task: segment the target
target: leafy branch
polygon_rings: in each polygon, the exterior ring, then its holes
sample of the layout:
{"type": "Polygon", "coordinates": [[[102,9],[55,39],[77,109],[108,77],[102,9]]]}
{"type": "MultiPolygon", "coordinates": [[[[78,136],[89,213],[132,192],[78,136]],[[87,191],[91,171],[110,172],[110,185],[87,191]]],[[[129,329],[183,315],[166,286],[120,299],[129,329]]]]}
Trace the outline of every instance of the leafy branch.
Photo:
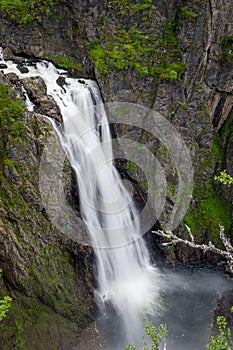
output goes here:
{"type": "Polygon", "coordinates": [[[216,179],[216,181],[228,186],[229,188],[232,184],[233,186],[233,177],[230,176],[226,171],[227,170],[222,170],[224,171],[221,171],[219,176],[215,176],[214,179],[215,181],[216,179]]]}
{"type": "MultiPolygon", "coordinates": [[[[233,342],[232,344],[231,331],[229,327],[228,327],[226,318],[223,316],[217,316],[217,320],[216,318],[219,333],[216,337],[212,336],[208,345],[206,346],[207,350],[232,350],[233,342]]],[[[232,308],[231,311],[233,311],[232,308]]]]}
{"type": "MultiPolygon", "coordinates": [[[[166,325],[164,324],[160,324],[159,326],[155,326],[152,322],[148,321],[146,317],[141,318],[146,322],[145,328],[144,329],[146,334],[147,334],[151,341],[151,347],[148,346],[146,342],[145,337],[142,337],[143,346],[143,350],[159,350],[159,348],[161,344],[163,339],[168,335],[168,331],[166,325]]],[[[127,350],[137,350],[137,349],[134,345],[130,344],[124,349],[127,350]]],[[[166,344],[165,342],[163,350],[166,350],[166,344]]]]}
{"type": "MultiPolygon", "coordinates": [[[[4,318],[11,307],[12,303],[12,298],[9,296],[5,296],[4,298],[0,300],[0,321],[4,318]]],[[[0,277],[2,272],[2,271],[0,268],[0,277]]]]}

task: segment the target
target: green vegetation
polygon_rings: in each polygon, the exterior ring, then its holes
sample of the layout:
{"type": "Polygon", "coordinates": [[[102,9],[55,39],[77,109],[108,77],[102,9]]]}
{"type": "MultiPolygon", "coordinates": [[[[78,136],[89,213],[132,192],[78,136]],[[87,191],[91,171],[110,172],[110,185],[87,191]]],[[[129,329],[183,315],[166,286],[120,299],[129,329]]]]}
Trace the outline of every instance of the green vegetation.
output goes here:
{"type": "Polygon", "coordinates": [[[12,143],[20,143],[24,145],[27,143],[23,139],[23,137],[26,133],[26,126],[20,118],[26,110],[23,100],[15,97],[14,91],[6,84],[0,84],[0,142],[1,150],[0,171],[0,175],[4,165],[11,166],[16,166],[20,169],[20,164],[7,158],[7,151],[4,143],[10,136],[12,143]]]}
{"type": "Polygon", "coordinates": [[[204,150],[197,154],[198,169],[196,173],[199,184],[203,183],[203,185],[198,185],[194,186],[193,196],[196,201],[195,209],[190,212],[184,219],[184,223],[190,227],[192,232],[199,243],[211,241],[223,249],[219,235],[219,225],[224,226],[226,235],[229,235],[232,225],[232,203],[227,198],[223,190],[222,186],[217,185],[217,182],[221,183],[226,186],[230,186],[232,182],[231,177],[223,170],[226,165],[226,160],[227,148],[232,136],[233,128],[233,115],[230,115],[217,133],[214,134],[212,151],[204,150]],[[209,168],[211,173],[216,172],[216,175],[208,181],[210,183],[204,183],[206,175],[204,175],[209,168]],[[215,163],[215,168],[213,167],[215,163]]]}
{"type": "MultiPolygon", "coordinates": [[[[164,324],[159,325],[158,327],[154,326],[152,322],[150,322],[145,318],[142,319],[146,322],[145,329],[145,331],[149,338],[150,338],[151,342],[152,343],[150,347],[148,346],[144,337],[142,337],[143,346],[143,350],[159,350],[159,346],[161,345],[162,340],[166,337],[168,333],[166,325],[164,324]]],[[[127,350],[137,350],[137,348],[131,344],[130,344],[124,349],[127,350]]]]}
{"type": "Polygon", "coordinates": [[[0,129],[1,127],[0,142],[4,134],[10,134],[13,139],[19,140],[25,133],[25,126],[22,121],[18,119],[26,110],[23,100],[19,98],[15,98],[15,94],[13,90],[8,88],[10,87],[5,84],[0,84],[0,129]]]}
{"type": "Polygon", "coordinates": [[[231,331],[229,327],[227,325],[227,321],[225,317],[223,316],[218,316],[217,318],[217,322],[218,330],[219,334],[215,337],[212,336],[208,345],[206,346],[207,350],[232,350],[233,348],[233,344],[231,335],[231,331]]]}
{"type": "Polygon", "coordinates": [[[67,69],[77,69],[81,70],[82,69],[82,65],[80,64],[76,58],[70,56],[64,55],[59,55],[55,56],[50,56],[48,57],[53,63],[59,67],[67,69]]]}
{"type": "MultiPolygon", "coordinates": [[[[232,350],[233,346],[230,327],[228,327],[226,318],[223,316],[217,316],[217,325],[219,334],[215,338],[213,335],[210,339],[210,343],[206,345],[206,350],[232,350]]],[[[150,347],[147,344],[144,337],[142,337],[143,346],[143,350],[159,350],[162,341],[168,334],[166,325],[162,324],[157,327],[153,325],[153,323],[147,321],[147,319],[143,319],[146,321],[145,332],[149,337],[152,343],[150,347]]],[[[137,348],[130,343],[124,350],[137,350],[137,348]]],[[[230,310],[233,311],[233,308],[230,310]]]]}
{"type": "Polygon", "coordinates": [[[188,225],[194,235],[202,241],[204,241],[211,237],[206,237],[205,234],[201,234],[201,232],[210,232],[212,240],[218,244],[221,244],[221,241],[219,237],[219,225],[224,226],[226,234],[229,232],[231,225],[232,221],[231,216],[231,208],[228,203],[219,198],[215,192],[212,184],[207,184],[203,186],[195,186],[193,194],[194,198],[198,198],[199,200],[195,209],[188,215],[184,219],[184,223],[188,225]]]}
{"type": "Polygon", "coordinates": [[[180,8],[182,17],[189,18],[193,18],[193,19],[197,17],[199,15],[187,9],[189,8],[187,6],[183,6],[180,8]]]}
{"type": "Polygon", "coordinates": [[[185,69],[185,64],[180,59],[178,48],[171,50],[165,54],[160,52],[160,44],[162,41],[164,48],[170,45],[168,38],[160,38],[160,43],[154,44],[154,38],[147,37],[145,32],[140,31],[132,27],[128,31],[124,29],[117,32],[113,38],[109,37],[103,46],[99,41],[91,41],[89,45],[90,54],[94,61],[98,69],[101,74],[106,74],[113,68],[121,70],[133,68],[138,72],[140,76],[150,75],[159,77],[162,79],[174,80],[179,78],[185,69]],[[172,55],[174,54],[177,58],[173,61],[172,55]]]}
{"type": "Polygon", "coordinates": [[[26,349],[25,348],[26,343],[25,338],[25,329],[24,325],[19,321],[16,321],[15,323],[17,331],[16,344],[16,348],[20,350],[26,349]]]}
{"type": "MultiPolygon", "coordinates": [[[[27,350],[32,349],[32,340],[37,349],[40,350],[48,349],[48,343],[49,345],[49,350],[54,350],[59,348],[60,337],[56,336],[59,334],[66,339],[71,339],[79,334],[78,326],[71,322],[67,318],[63,317],[57,313],[49,306],[44,304],[36,298],[28,297],[24,296],[16,291],[16,300],[7,317],[4,321],[0,323],[1,345],[1,349],[8,349],[27,350]],[[54,341],[51,343],[51,338],[54,341]]],[[[66,346],[69,346],[68,341],[66,346]]]]}
{"type": "Polygon", "coordinates": [[[127,0],[111,0],[109,4],[115,6],[119,9],[119,13],[122,15],[129,14],[137,14],[137,13],[142,11],[142,12],[155,6],[152,5],[152,0],[144,0],[143,3],[139,3],[131,2],[127,0]]]}
{"type": "Polygon", "coordinates": [[[63,0],[0,0],[0,8],[11,20],[16,22],[22,25],[29,24],[34,20],[41,21],[44,14],[48,16],[54,13],[58,4],[66,2],[63,0]]]}
{"type": "Polygon", "coordinates": [[[221,43],[222,54],[222,58],[228,61],[233,61],[233,35],[231,36],[230,36],[222,38],[221,43]]]}
{"type": "Polygon", "coordinates": [[[224,171],[221,171],[219,176],[217,176],[215,175],[214,179],[219,182],[223,184],[228,186],[229,188],[232,184],[233,186],[233,177],[232,177],[228,174],[227,174],[226,170],[222,170],[224,171]]]}
{"type": "Polygon", "coordinates": [[[187,103],[185,103],[178,101],[179,106],[185,110],[186,111],[188,111],[188,107],[187,103]]]}
{"type": "Polygon", "coordinates": [[[1,300],[0,301],[0,320],[1,322],[3,318],[6,317],[7,312],[8,312],[11,307],[12,302],[12,298],[7,295],[8,296],[6,296],[1,300]]]}
{"type": "Polygon", "coordinates": [[[181,53],[177,43],[176,32],[178,24],[173,21],[163,23],[163,34],[158,34],[156,30],[150,27],[150,23],[156,16],[156,9],[151,0],[144,0],[143,2],[128,0],[121,1],[115,0],[109,3],[110,14],[102,19],[103,25],[100,31],[100,39],[90,41],[89,46],[89,52],[100,74],[106,75],[113,69],[122,70],[133,69],[137,71],[141,77],[148,75],[152,76],[157,79],[162,79],[175,80],[180,78],[185,69],[185,65],[181,58],[181,53]],[[117,10],[120,17],[114,25],[111,21],[111,27],[108,21],[108,16],[112,19],[111,14],[112,7],[117,10]],[[139,16],[141,20],[136,21],[141,24],[136,27],[127,25],[135,15],[139,16]]]}
{"type": "MultiPolygon", "coordinates": [[[[6,318],[6,316],[8,312],[11,307],[12,303],[12,298],[9,296],[5,296],[4,298],[0,300],[0,321],[2,321],[5,316],[6,318]]],[[[1,268],[0,271],[0,277],[2,273],[2,272],[1,268]]]]}
{"type": "Polygon", "coordinates": [[[5,296],[4,299],[0,300],[0,321],[4,318],[11,307],[12,302],[12,298],[9,296],[5,296]]]}

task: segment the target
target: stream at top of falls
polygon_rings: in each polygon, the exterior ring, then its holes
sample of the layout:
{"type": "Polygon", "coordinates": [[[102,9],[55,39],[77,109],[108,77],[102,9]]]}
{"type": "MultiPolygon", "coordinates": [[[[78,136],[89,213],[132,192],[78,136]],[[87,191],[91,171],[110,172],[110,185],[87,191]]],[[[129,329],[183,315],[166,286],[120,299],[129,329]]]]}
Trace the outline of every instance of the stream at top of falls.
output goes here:
{"type": "MultiPolygon", "coordinates": [[[[221,274],[203,270],[195,273],[185,269],[181,272],[169,272],[158,268],[151,264],[149,252],[143,238],[133,239],[128,244],[128,235],[134,237],[135,233],[140,231],[137,208],[132,200],[132,196],[125,187],[113,163],[114,156],[111,144],[111,135],[107,117],[97,83],[91,80],[70,78],[65,71],[54,67],[52,63],[45,61],[35,61],[25,60],[25,65],[29,69],[28,73],[21,73],[13,61],[4,61],[0,53],[0,63],[5,63],[8,68],[2,69],[4,73],[16,73],[20,79],[39,76],[43,78],[47,88],[47,94],[53,96],[61,112],[63,119],[63,125],[61,129],[52,119],[51,122],[57,133],[62,146],[76,174],[80,198],[80,209],[95,251],[97,270],[97,283],[96,296],[99,306],[100,313],[98,324],[109,350],[122,350],[130,342],[140,349],[142,345],[141,338],[143,334],[144,324],[140,317],[146,315],[156,323],[166,323],[170,334],[166,341],[168,350],[199,350],[204,349],[210,332],[211,312],[220,293],[230,288],[231,281],[221,274]],[[65,84],[61,86],[57,84],[57,79],[61,76],[65,78],[65,84]],[[116,247],[116,242],[121,242],[121,246],[116,247]]],[[[25,93],[27,109],[32,112],[33,106],[25,93]]]]}

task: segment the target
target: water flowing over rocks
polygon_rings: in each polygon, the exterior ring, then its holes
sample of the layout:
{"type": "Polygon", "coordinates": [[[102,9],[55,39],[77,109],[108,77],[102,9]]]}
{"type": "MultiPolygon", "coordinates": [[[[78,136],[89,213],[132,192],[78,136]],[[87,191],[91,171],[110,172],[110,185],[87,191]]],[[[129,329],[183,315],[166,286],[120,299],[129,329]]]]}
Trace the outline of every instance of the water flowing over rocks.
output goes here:
{"type": "MultiPolygon", "coordinates": [[[[213,182],[214,175],[225,169],[233,176],[233,97],[233,61],[229,43],[232,36],[232,2],[216,0],[204,1],[153,1],[157,12],[148,26],[160,33],[164,32],[163,21],[174,21],[178,23],[176,37],[186,69],[181,79],[173,80],[162,79],[156,80],[149,76],[140,77],[135,69],[120,70],[112,66],[106,76],[100,72],[89,52],[89,40],[103,41],[116,26],[125,24],[117,9],[109,9],[107,0],[99,2],[90,0],[80,1],[70,0],[63,4],[57,4],[56,20],[43,14],[41,21],[34,20],[29,26],[20,25],[1,11],[0,41],[4,58],[15,62],[21,67],[26,57],[47,59],[56,63],[61,55],[74,57],[80,64],[73,68],[67,68],[72,75],[79,78],[91,78],[97,81],[105,102],[122,101],[141,104],[160,113],[176,127],[189,149],[193,161],[195,186],[186,222],[193,230],[197,241],[206,243],[210,240],[221,246],[217,233],[210,224],[217,218],[211,214],[216,206],[223,209],[227,233],[232,239],[232,205],[233,189],[213,182]],[[179,8],[185,3],[198,17],[180,16],[179,8]]],[[[21,309],[27,310],[29,329],[26,338],[30,340],[30,325],[36,322],[35,333],[42,334],[45,343],[37,348],[43,348],[51,338],[56,339],[50,348],[68,350],[67,341],[75,342],[75,336],[79,334],[80,328],[92,321],[96,310],[93,294],[94,284],[93,253],[90,248],[65,239],[51,224],[42,205],[38,189],[38,168],[42,152],[48,136],[53,130],[45,116],[49,116],[61,123],[61,115],[52,97],[46,95],[45,85],[41,78],[24,78],[24,86],[35,107],[33,115],[25,112],[21,118],[25,125],[25,133],[18,142],[8,131],[2,136],[0,161],[2,196],[0,214],[0,266],[4,269],[2,291],[12,295],[17,306],[13,312],[16,320],[21,321],[21,309]],[[43,326],[43,313],[48,319],[43,326]],[[45,336],[47,329],[52,329],[51,334],[45,336]],[[68,323],[69,331],[63,326],[68,323]]],[[[150,134],[129,126],[124,128],[116,125],[113,132],[117,137],[128,137],[145,144],[153,151],[162,165],[169,183],[166,206],[158,224],[163,225],[176,200],[176,170],[171,164],[172,160],[166,148],[150,134]]],[[[197,263],[201,261],[218,262],[224,270],[224,264],[218,257],[205,255],[181,244],[169,249],[162,248],[161,239],[149,234],[148,241],[154,260],[158,260],[158,249],[165,256],[169,265],[174,267],[177,260],[186,263],[197,263]]],[[[123,176],[135,183],[135,191],[141,205],[146,201],[145,178],[142,173],[125,162],[119,161],[118,166],[123,176]]],[[[78,214],[79,209],[78,194],[74,184],[74,176],[69,164],[65,164],[64,184],[69,202],[78,214]]],[[[15,347],[21,332],[7,318],[2,325],[8,325],[9,334],[0,338],[3,350],[15,347]]],[[[19,79],[15,73],[0,74],[0,81],[13,87],[16,96],[24,99],[19,79]]],[[[140,26],[140,15],[132,14],[127,23],[128,27],[140,26]]],[[[188,237],[182,223],[176,230],[178,234],[188,237]]],[[[39,344],[38,335],[33,333],[32,338],[39,344]]],[[[65,82],[60,80],[59,85],[63,86],[65,82]]]]}
{"type": "Polygon", "coordinates": [[[61,123],[62,122],[62,118],[58,107],[53,98],[53,97],[47,95],[46,92],[46,87],[44,82],[42,78],[40,77],[36,77],[34,78],[27,78],[23,79],[23,85],[25,88],[31,101],[35,104],[36,108],[35,112],[36,111],[40,113],[48,116],[56,120],[61,123]]]}
{"type": "MultiPolygon", "coordinates": [[[[0,328],[6,327],[9,331],[1,333],[1,349],[16,348],[21,336],[26,347],[37,349],[42,349],[48,342],[50,349],[66,349],[76,343],[76,339],[82,328],[92,320],[96,312],[95,303],[93,293],[95,283],[93,275],[93,250],[89,247],[78,244],[65,237],[55,228],[51,224],[47,217],[41,200],[38,186],[39,164],[42,152],[49,135],[54,132],[51,124],[43,114],[25,112],[19,118],[24,124],[24,130],[21,130],[21,136],[16,139],[12,135],[12,128],[6,124],[3,129],[7,131],[1,140],[1,177],[0,252],[1,267],[4,272],[1,288],[2,293],[6,293],[14,298],[14,307],[10,312],[10,317],[0,323],[0,328]],[[23,335],[20,334],[16,327],[15,322],[21,322],[23,335]],[[35,345],[29,345],[32,338],[35,345]],[[27,316],[24,320],[23,311],[27,316]],[[46,329],[50,330],[48,334],[46,329]]],[[[7,78],[0,74],[0,83],[9,84],[13,95],[24,98],[18,79],[13,86],[7,78]]],[[[43,92],[37,94],[33,89],[36,103],[40,104],[43,92]]],[[[67,183],[71,173],[70,167],[66,166],[67,172],[65,176],[67,183]]],[[[29,78],[25,85],[30,86],[29,78]]],[[[60,118],[59,113],[56,119],[60,118]]]]}

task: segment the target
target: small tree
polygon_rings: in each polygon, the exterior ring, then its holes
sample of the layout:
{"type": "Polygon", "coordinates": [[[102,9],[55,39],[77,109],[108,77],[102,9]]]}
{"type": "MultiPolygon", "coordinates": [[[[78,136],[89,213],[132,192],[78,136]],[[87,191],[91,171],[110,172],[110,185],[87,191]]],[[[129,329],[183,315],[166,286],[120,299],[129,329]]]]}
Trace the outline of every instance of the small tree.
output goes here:
{"type": "MultiPolygon", "coordinates": [[[[152,343],[149,347],[146,342],[145,337],[142,337],[143,349],[144,350],[159,350],[159,346],[161,345],[162,340],[166,337],[168,333],[167,328],[165,324],[162,324],[157,327],[153,325],[153,323],[148,321],[146,317],[141,318],[146,322],[145,328],[144,328],[146,333],[149,337],[152,343]]],[[[137,349],[134,345],[130,344],[124,349],[127,350],[137,350],[137,349]]],[[[166,343],[164,348],[165,349],[166,347],[166,343]]]]}
{"type": "MultiPolygon", "coordinates": [[[[231,350],[233,349],[233,345],[231,331],[227,324],[227,319],[223,316],[217,316],[217,325],[219,334],[216,337],[212,336],[208,345],[206,346],[207,350],[231,350]]],[[[231,309],[232,313],[233,311],[233,306],[231,309]]]]}
{"type": "MultiPolygon", "coordinates": [[[[226,318],[223,316],[217,316],[217,320],[216,318],[219,333],[216,337],[212,336],[210,340],[209,344],[205,345],[207,350],[233,350],[233,345],[231,331],[227,324],[226,318]]],[[[144,345],[142,350],[159,350],[162,340],[166,337],[168,333],[166,325],[162,324],[158,327],[154,326],[151,322],[148,322],[146,318],[142,318],[146,321],[145,331],[151,340],[153,344],[149,348],[143,336],[142,341],[144,345]]],[[[134,345],[130,344],[124,350],[138,350],[134,345]]],[[[167,350],[166,343],[164,344],[163,350],[167,350]]],[[[233,306],[231,310],[233,313],[233,306]]]]}
{"type": "MultiPolygon", "coordinates": [[[[5,316],[6,318],[6,315],[10,308],[12,304],[12,298],[10,296],[6,296],[1,300],[0,301],[0,322],[5,316]]],[[[2,272],[1,268],[0,271],[0,277],[2,273],[2,272]]]]}
{"type": "Polygon", "coordinates": [[[233,177],[232,177],[228,174],[227,174],[226,170],[222,170],[224,171],[221,171],[219,176],[215,176],[214,179],[215,181],[216,179],[216,181],[228,186],[229,188],[232,184],[233,186],[233,177]]]}

